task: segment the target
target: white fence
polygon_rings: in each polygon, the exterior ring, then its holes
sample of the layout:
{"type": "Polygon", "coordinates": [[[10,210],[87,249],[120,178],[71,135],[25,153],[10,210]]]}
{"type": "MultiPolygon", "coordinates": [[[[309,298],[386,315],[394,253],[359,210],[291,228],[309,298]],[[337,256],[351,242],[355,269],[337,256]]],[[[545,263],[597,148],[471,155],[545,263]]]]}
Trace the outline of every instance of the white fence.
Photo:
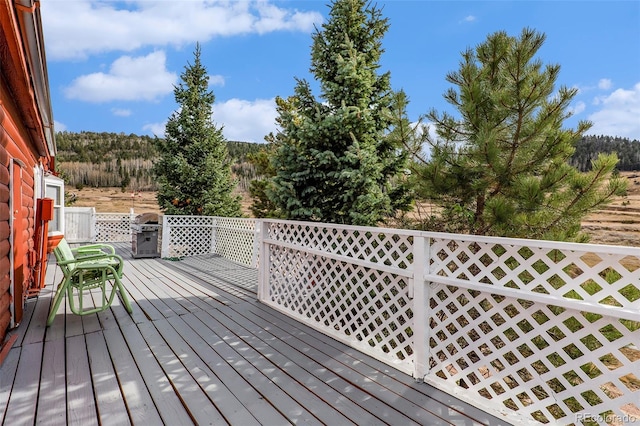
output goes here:
{"type": "Polygon", "coordinates": [[[129,214],[123,213],[96,213],[96,242],[131,242],[131,226],[135,218],[135,214],[133,210],[129,214]]]}
{"type": "Polygon", "coordinates": [[[472,404],[515,423],[618,425],[640,421],[640,249],[633,248],[458,235],[285,221],[183,216],[164,216],[162,230],[162,257],[177,257],[214,253],[249,266],[260,266],[258,299],[274,308],[404,372],[432,384],[472,404]]]}
{"type": "Polygon", "coordinates": [[[66,207],[64,211],[64,217],[65,227],[64,231],[65,239],[70,243],[79,243],[94,242],[96,239],[96,215],[95,208],[91,207],[66,207]]]}
{"type": "Polygon", "coordinates": [[[164,216],[162,224],[162,246],[161,257],[168,258],[190,256],[204,254],[218,254],[226,258],[251,267],[256,267],[258,260],[256,220],[250,219],[198,216],[164,216]]]}
{"type": "Polygon", "coordinates": [[[262,224],[259,300],[368,354],[475,405],[517,423],[586,424],[619,424],[640,420],[640,249],[630,248],[456,235],[266,220],[262,224]]]}
{"type": "MultiPolygon", "coordinates": [[[[256,220],[250,219],[197,216],[166,216],[162,217],[161,240],[161,256],[165,258],[175,258],[205,254],[218,254],[226,258],[251,267],[256,267],[258,263],[258,246],[256,220]]],[[[75,238],[76,234],[92,234],[91,238],[80,238],[79,242],[95,241],[100,242],[132,242],[131,230],[136,218],[133,208],[129,213],[97,213],[91,208],[90,221],[85,220],[86,212],[82,210],[75,213],[71,208],[64,216],[67,224],[66,235],[75,238]],[[91,226],[95,228],[90,230],[84,229],[91,226]]]]}

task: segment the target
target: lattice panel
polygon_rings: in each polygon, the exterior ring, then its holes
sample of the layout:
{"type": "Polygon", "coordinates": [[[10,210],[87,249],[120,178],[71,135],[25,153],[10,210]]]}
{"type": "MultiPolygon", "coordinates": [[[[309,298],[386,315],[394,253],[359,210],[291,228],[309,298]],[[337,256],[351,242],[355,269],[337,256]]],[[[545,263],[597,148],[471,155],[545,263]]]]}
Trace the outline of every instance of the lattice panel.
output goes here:
{"type": "Polygon", "coordinates": [[[512,244],[443,239],[434,239],[431,249],[431,274],[484,284],[522,290],[526,292],[541,293],[569,299],[579,300],[640,311],[640,262],[637,256],[596,251],[579,250],[580,245],[557,243],[555,247],[536,247],[532,241],[528,246],[512,244]]]}
{"type": "Polygon", "coordinates": [[[599,424],[620,424],[613,420],[640,419],[640,323],[616,319],[482,292],[441,285],[434,290],[430,302],[431,314],[428,319],[430,330],[430,373],[426,379],[451,390],[453,384],[490,401],[496,406],[512,410],[543,423],[576,424],[598,424],[594,419],[611,419],[612,423],[599,424]]]}
{"type": "Polygon", "coordinates": [[[217,218],[215,236],[215,253],[241,264],[251,267],[257,267],[257,257],[253,254],[257,252],[256,224],[256,220],[251,219],[231,218],[217,218]]]}
{"type": "Polygon", "coordinates": [[[163,247],[168,246],[168,253],[163,250],[162,257],[181,257],[208,254],[213,253],[214,218],[199,216],[172,216],[167,218],[171,226],[163,226],[163,247]],[[168,237],[168,241],[164,241],[168,237]]]}
{"type": "Polygon", "coordinates": [[[295,244],[303,247],[354,258],[366,261],[406,269],[411,263],[413,236],[409,233],[396,230],[386,230],[380,227],[374,230],[362,229],[353,229],[353,227],[328,226],[324,224],[316,224],[289,222],[271,222],[269,226],[269,239],[295,244]]]}
{"type": "Polygon", "coordinates": [[[131,242],[131,230],[132,218],[130,214],[110,213],[96,213],[96,242],[131,242]]]}
{"type": "Polygon", "coordinates": [[[276,305],[285,310],[292,316],[310,324],[317,324],[324,332],[344,341],[366,353],[407,372],[412,371],[412,335],[411,326],[413,315],[408,294],[408,284],[406,278],[373,269],[308,254],[300,251],[279,247],[272,247],[270,254],[269,282],[270,286],[266,302],[276,305]]]}

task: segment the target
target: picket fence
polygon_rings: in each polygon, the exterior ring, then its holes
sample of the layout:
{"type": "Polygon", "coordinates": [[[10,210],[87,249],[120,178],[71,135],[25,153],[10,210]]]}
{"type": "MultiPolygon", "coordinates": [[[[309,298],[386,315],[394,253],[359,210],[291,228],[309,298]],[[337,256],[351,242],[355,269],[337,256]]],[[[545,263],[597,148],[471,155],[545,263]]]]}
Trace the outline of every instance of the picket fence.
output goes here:
{"type": "Polygon", "coordinates": [[[640,248],[473,236],[289,221],[181,216],[164,216],[162,223],[162,257],[178,257],[214,253],[259,270],[258,298],[266,304],[421,381],[425,381],[491,413],[518,424],[622,425],[640,421],[640,248]]]}

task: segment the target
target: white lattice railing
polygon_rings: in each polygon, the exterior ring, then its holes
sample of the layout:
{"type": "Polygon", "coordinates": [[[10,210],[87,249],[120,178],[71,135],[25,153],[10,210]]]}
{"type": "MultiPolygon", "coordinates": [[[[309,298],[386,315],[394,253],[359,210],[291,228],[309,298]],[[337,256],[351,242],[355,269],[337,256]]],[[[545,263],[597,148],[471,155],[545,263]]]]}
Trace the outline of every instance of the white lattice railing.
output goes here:
{"type": "Polygon", "coordinates": [[[256,219],[230,218],[202,216],[163,216],[162,233],[162,250],[161,257],[166,258],[190,256],[204,254],[218,254],[228,259],[248,266],[255,267],[258,261],[256,230],[256,219]]]}
{"type": "MultiPolygon", "coordinates": [[[[517,423],[617,425],[640,421],[640,249],[632,248],[455,235],[296,222],[192,216],[164,216],[163,221],[162,257],[177,257],[214,253],[249,266],[256,266],[261,252],[259,298],[265,303],[364,352],[486,410],[517,423]]],[[[132,215],[96,214],[100,241],[129,241],[132,215]]]]}
{"type": "Polygon", "coordinates": [[[135,219],[135,215],[132,209],[131,213],[96,213],[96,242],[131,242],[131,225],[135,219]]]}
{"type": "Polygon", "coordinates": [[[334,225],[264,220],[261,225],[261,254],[259,298],[265,303],[364,352],[486,410],[516,423],[585,424],[622,424],[640,421],[640,249],[632,248],[455,235],[334,225]]]}

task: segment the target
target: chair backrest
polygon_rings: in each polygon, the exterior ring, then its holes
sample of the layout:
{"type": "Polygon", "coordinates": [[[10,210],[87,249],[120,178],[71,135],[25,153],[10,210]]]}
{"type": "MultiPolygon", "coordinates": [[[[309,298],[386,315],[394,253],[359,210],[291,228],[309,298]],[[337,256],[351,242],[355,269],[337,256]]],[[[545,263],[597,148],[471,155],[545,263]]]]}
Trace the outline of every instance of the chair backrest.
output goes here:
{"type": "MultiPolygon", "coordinates": [[[[75,259],[71,249],[65,238],[62,238],[58,244],[54,249],[54,254],[58,262],[71,260],[75,259]]],[[[66,270],[70,272],[75,268],[75,264],[71,263],[66,265],[59,265],[64,272],[66,270]]]]}

